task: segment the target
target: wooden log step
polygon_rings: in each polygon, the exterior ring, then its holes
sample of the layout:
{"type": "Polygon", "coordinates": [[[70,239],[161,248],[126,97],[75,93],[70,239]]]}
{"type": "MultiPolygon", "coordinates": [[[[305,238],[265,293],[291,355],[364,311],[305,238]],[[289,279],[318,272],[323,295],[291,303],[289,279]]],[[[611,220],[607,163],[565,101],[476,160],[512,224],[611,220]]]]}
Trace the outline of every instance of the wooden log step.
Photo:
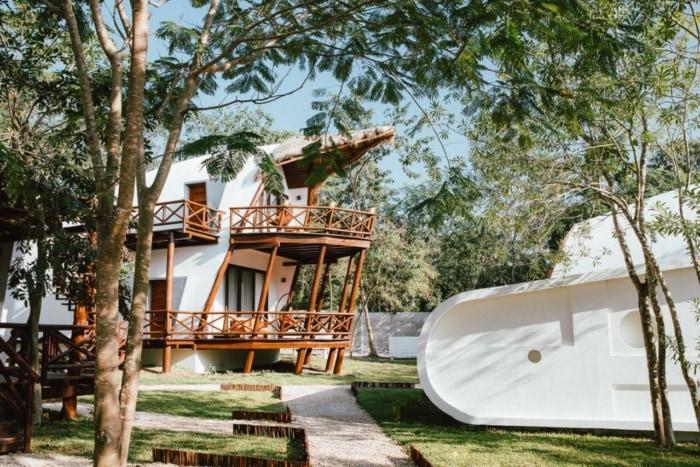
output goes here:
{"type": "Polygon", "coordinates": [[[281,423],[291,423],[291,413],[288,406],[285,412],[276,412],[256,410],[236,410],[232,411],[232,419],[237,420],[260,420],[273,421],[281,423]]]}
{"type": "Polygon", "coordinates": [[[233,423],[233,435],[259,436],[262,437],[277,438],[296,439],[305,442],[306,435],[304,428],[284,425],[257,425],[241,423],[233,423]]]}
{"type": "Polygon", "coordinates": [[[24,444],[24,437],[23,433],[19,433],[14,435],[4,435],[0,436],[0,454],[2,454],[19,451],[23,450],[24,444]]]}
{"type": "Polygon", "coordinates": [[[15,420],[0,420],[0,436],[9,435],[15,435],[22,432],[22,426],[15,420]]]}
{"type": "Polygon", "coordinates": [[[224,383],[220,385],[220,390],[225,391],[232,391],[255,392],[272,392],[273,396],[279,399],[282,399],[282,387],[278,385],[268,384],[259,384],[237,383],[224,383]]]}
{"type": "Polygon", "coordinates": [[[306,467],[310,466],[309,461],[284,461],[251,457],[230,455],[226,455],[203,452],[158,448],[152,448],[152,453],[153,461],[170,464],[175,464],[181,466],[201,466],[224,467],[306,467]]]}

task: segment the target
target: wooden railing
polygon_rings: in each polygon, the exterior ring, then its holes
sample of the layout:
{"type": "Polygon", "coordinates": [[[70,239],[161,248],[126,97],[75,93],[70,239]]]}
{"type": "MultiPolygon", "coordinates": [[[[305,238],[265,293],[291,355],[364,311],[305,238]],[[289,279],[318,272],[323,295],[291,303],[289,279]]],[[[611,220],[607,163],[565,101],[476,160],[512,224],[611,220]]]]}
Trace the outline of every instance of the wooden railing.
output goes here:
{"type": "MultiPolygon", "coordinates": [[[[190,200],[176,200],[156,204],[154,212],[154,228],[171,226],[174,228],[182,228],[183,231],[197,235],[216,236],[221,232],[221,221],[223,213],[220,211],[190,200]]],[[[138,222],[138,209],[134,208],[132,212],[131,221],[131,225],[135,227],[138,222]]]]}
{"type": "Polygon", "coordinates": [[[265,206],[231,207],[230,225],[232,234],[283,232],[301,234],[322,234],[365,239],[371,236],[375,217],[375,213],[328,206],[269,205],[265,206]]]}
{"type": "Polygon", "coordinates": [[[350,339],[353,317],[353,313],[292,311],[235,312],[231,311],[216,312],[151,310],[147,311],[144,329],[144,339],[161,340],[170,340],[229,339],[335,339],[346,340],[350,339]]]}
{"type": "MultiPolygon", "coordinates": [[[[41,356],[41,378],[42,384],[47,385],[52,380],[90,378],[94,376],[95,346],[95,330],[94,325],[79,326],[75,325],[39,325],[39,341],[41,356]]],[[[0,329],[10,329],[10,336],[6,341],[6,345],[16,353],[28,360],[28,328],[26,324],[20,323],[0,323],[0,329]]],[[[118,330],[119,345],[122,350],[126,339],[126,323],[121,321],[118,330]]]]}
{"type": "Polygon", "coordinates": [[[11,342],[0,338],[0,397],[4,416],[13,418],[18,431],[22,435],[14,441],[5,441],[11,443],[0,447],[3,453],[21,449],[29,453],[31,443],[32,429],[32,412],[34,392],[33,385],[40,377],[32,368],[25,356],[21,354],[11,342]]]}

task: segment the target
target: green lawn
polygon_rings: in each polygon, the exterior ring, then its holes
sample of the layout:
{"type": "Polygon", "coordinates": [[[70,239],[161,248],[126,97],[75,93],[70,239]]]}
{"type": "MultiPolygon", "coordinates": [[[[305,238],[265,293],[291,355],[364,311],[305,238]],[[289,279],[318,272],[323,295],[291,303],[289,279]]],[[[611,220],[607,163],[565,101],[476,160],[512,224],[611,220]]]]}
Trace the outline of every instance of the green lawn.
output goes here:
{"type": "Polygon", "coordinates": [[[420,389],[359,389],[357,399],[359,404],[378,421],[387,434],[402,444],[415,446],[436,466],[448,466],[497,465],[502,466],[569,465],[644,466],[700,466],[700,446],[693,444],[681,444],[676,451],[670,452],[657,448],[652,441],[645,439],[563,433],[521,432],[491,429],[476,430],[452,420],[433,406],[420,389]]]}
{"type": "MultiPolygon", "coordinates": [[[[191,417],[230,420],[232,411],[239,410],[260,411],[282,413],[286,411],[286,405],[276,398],[269,392],[236,391],[140,391],[138,397],[136,411],[150,412],[191,417]]],[[[93,396],[80,396],[79,401],[87,403],[93,403],[93,396]]]]}
{"type": "Polygon", "coordinates": [[[137,403],[137,411],[152,412],[201,418],[224,419],[230,420],[232,410],[264,411],[281,413],[286,411],[286,406],[268,392],[249,392],[227,391],[209,392],[193,391],[176,392],[140,391],[137,403]]]}
{"type": "Polygon", "coordinates": [[[294,362],[292,356],[283,356],[282,360],[277,364],[256,370],[249,375],[245,375],[239,372],[230,372],[207,374],[198,374],[188,371],[174,368],[170,374],[166,375],[160,373],[160,369],[152,368],[142,370],[140,381],[140,385],[167,384],[228,383],[245,383],[254,384],[258,383],[284,385],[348,384],[354,381],[417,382],[416,360],[392,360],[373,358],[346,358],[342,375],[325,374],[325,360],[319,356],[312,357],[311,365],[306,366],[302,375],[293,374],[294,362]]]}
{"type": "MultiPolygon", "coordinates": [[[[303,455],[303,448],[298,441],[250,436],[240,436],[193,432],[180,432],[164,430],[148,430],[134,429],[131,440],[129,462],[143,463],[152,461],[151,447],[156,447],[194,450],[224,454],[259,457],[281,460],[300,460],[303,455]]],[[[93,449],[94,426],[92,420],[87,418],[81,418],[75,421],[50,421],[35,431],[32,446],[33,453],[57,453],[91,458],[93,449]]]]}

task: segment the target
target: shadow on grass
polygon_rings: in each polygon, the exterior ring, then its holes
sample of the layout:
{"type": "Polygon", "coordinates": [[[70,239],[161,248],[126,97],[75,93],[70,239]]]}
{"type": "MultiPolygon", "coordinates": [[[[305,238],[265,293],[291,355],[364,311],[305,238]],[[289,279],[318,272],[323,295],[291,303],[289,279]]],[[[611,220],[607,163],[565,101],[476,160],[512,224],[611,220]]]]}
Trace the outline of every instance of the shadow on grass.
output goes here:
{"type": "MultiPolygon", "coordinates": [[[[304,457],[303,447],[299,441],[251,436],[240,436],[182,431],[133,429],[128,461],[143,463],[152,461],[151,449],[155,447],[194,450],[207,452],[281,460],[300,460],[304,457]]],[[[51,421],[43,425],[35,431],[32,447],[34,452],[57,453],[88,458],[92,457],[94,442],[94,424],[90,418],[80,418],[74,421],[51,421]]]]}
{"type": "Polygon", "coordinates": [[[316,384],[349,384],[355,381],[401,382],[417,382],[416,361],[411,359],[405,360],[393,360],[369,357],[355,358],[346,358],[342,375],[336,375],[325,373],[326,360],[318,353],[313,356],[309,365],[305,366],[303,374],[297,376],[293,373],[295,362],[294,355],[283,355],[281,360],[273,364],[256,366],[251,374],[244,374],[232,371],[197,374],[187,370],[174,368],[171,374],[162,374],[158,368],[152,368],[144,369],[141,374],[141,382],[146,385],[151,384],[183,384],[244,382],[254,384],[276,384],[280,385],[289,384],[295,385],[316,384]]]}
{"type": "Polygon", "coordinates": [[[359,389],[357,399],[359,404],[376,419],[387,433],[401,443],[415,445],[435,465],[553,465],[613,465],[617,466],[662,465],[677,466],[700,465],[700,446],[693,444],[682,444],[674,451],[660,449],[650,439],[555,432],[528,432],[499,429],[488,429],[466,425],[454,420],[435,407],[420,389],[359,389]]]}
{"type": "Polygon", "coordinates": [[[222,391],[211,392],[193,391],[167,391],[162,392],[154,391],[141,391],[138,396],[137,411],[162,413],[183,416],[202,418],[221,419],[226,420],[231,419],[231,410],[262,411],[280,413],[286,412],[286,406],[268,392],[222,391]]]}

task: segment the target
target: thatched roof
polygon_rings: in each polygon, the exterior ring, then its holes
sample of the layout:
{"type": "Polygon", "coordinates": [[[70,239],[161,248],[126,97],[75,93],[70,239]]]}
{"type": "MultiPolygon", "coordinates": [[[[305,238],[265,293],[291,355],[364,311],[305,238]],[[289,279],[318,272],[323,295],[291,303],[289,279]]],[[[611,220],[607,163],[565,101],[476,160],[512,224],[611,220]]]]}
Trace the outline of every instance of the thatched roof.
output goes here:
{"type": "Polygon", "coordinates": [[[341,135],[326,135],[313,137],[295,136],[284,141],[272,149],[271,154],[276,161],[282,165],[295,161],[302,157],[304,148],[320,140],[321,144],[320,152],[339,151],[347,153],[348,162],[355,160],[371,149],[394,139],[395,131],[392,126],[382,126],[369,129],[354,131],[347,136],[341,135]]]}

